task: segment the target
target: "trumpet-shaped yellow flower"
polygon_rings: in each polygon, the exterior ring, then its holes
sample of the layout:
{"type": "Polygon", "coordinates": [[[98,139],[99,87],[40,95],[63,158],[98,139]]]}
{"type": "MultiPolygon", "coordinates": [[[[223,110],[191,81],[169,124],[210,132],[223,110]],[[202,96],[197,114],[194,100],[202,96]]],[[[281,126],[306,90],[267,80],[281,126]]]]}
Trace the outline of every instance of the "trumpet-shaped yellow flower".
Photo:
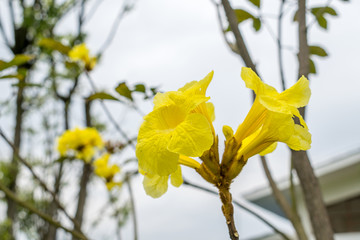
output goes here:
{"type": "Polygon", "coordinates": [[[95,174],[104,179],[106,183],[108,190],[110,190],[114,187],[123,185],[121,184],[123,183],[114,181],[114,176],[120,172],[120,167],[114,164],[110,165],[108,163],[110,157],[110,153],[105,153],[107,154],[104,154],[99,158],[94,161],[94,163],[95,171],[94,169],[95,174]]]}
{"type": "Polygon", "coordinates": [[[306,150],[310,148],[311,140],[311,135],[305,122],[301,116],[297,108],[305,106],[308,102],[311,94],[308,80],[303,76],[290,88],[281,93],[279,93],[272,87],[262,82],[258,76],[249,68],[243,68],[241,75],[247,87],[252,89],[256,93],[256,97],[254,103],[244,121],[238,128],[234,136],[242,145],[238,154],[244,156],[245,160],[254,155],[261,152],[266,153],[270,152],[269,146],[273,150],[275,149],[274,144],[277,142],[284,142],[291,148],[295,150],[306,150]],[[295,118],[299,119],[300,124],[295,123],[295,118]]]}
{"type": "Polygon", "coordinates": [[[92,70],[95,66],[97,62],[97,58],[95,57],[90,56],[89,51],[89,50],[85,44],[86,43],[82,43],[82,44],[74,46],[69,52],[68,55],[72,61],[81,61],[85,66],[85,67],[88,71],[92,70]]]}
{"type": "Polygon", "coordinates": [[[308,130],[301,126],[294,123],[294,121],[291,116],[285,114],[269,111],[268,110],[264,125],[251,135],[243,140],[241,148],[238,152],[238,157],[243,156],[245,160],[256,154],[264,155],[273,151],[276,146],[276,142],[282,142],[286,143],[289,147],[295,150],[306,150],[310,148],[311,140],[311,135],[308,130]]]}
{"type": "Polygon", "coordinates": [[[76,128],[75,129],[66,131],[59,137],[58,142],[57,149],[61,156],[72,155],[79,159],[89,162],[95,153],[95,149],[101,149],[104,145],[101,137],[97,130],[93,128],[86,128],[82,129],[76,128]]]}
{"type": "Polygon", "coordinates": [[[144,121],[140,128],[138,136],[138,142],[136,148],[136,155],[139,161],[139,167],[150,176],[156,175],[162,177],[167,177],[177,171],[179,162],[179,155],[195,157],[199,157],[212,146],[214,139],[214,135],[212,123],[213,115],[213,107],[206,102],[210,99],[204,95],[213,75],[213,71],[202,80],[198,82],[194,81],[175,91],[164,93],[158,93],[154,99],[154,110],[144,117],[144,121]]]}

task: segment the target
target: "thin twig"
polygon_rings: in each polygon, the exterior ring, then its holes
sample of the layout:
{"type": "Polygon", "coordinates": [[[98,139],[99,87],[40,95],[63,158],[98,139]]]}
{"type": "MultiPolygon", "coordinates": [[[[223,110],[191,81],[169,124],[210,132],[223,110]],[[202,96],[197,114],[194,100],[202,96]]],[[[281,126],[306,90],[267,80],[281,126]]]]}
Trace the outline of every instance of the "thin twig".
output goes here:
{"type": "Polygon", "coordinates": [[[17,159],[28,169],[33,176],[38,182],[42,188],[52,196],[53,200],[62,211],[68,219],[69,219],[76,225],[78,224],[76,220],[69,215],[58,199],[57,196],[46,184],[35,172],[32,167],[26,160],[21,157],[18,151],[14,145],[4,133],[0,127],[0,134],[1,136],[5,141],[13,150],[17,159]]]}
{"type": "MultiPolygon", "coordinates": [[[[132,139],[129,138],[125,132],[118,124],[115,120],[114,118],[107,107],[102,99],[100,99],[100,104],[108,118],[114,126],[115,128],[122,136],[127,142],[130,145],[135,149],[135,146],[132,139]]],[[[97,92],[97,89],[94,82],[91,77],[89,73],[86,71],[85,73],[91,86],[93,90],[93,92],[97,92]]]]}
{"type": "MultiPolygon", "coordinates": [[[[261,221],[271,228],[276,232],[281,235],[284,239],[289,240],[291,239],[288,237],[276,227],[268,221],[263,217],[254,211],[249,208],[245,206],[239,202],[233,199],[232,201],[234,205],[235,205],[246,211],[251,214],[258,218],[261,221]]],[[[183,184],[201,190],[212,194],[218,196],[218,194],[217,192],[207,188],[191,183],[186,180],[184,180],[183,184]]]]}
{"type": "Polygon", "coordinates": [[[227,38],[226,29],[223,23],[223,19],[222,18],[220,8],[221,8],[221,4],[216,2],[215,0],[211,0],[216,7],[217,16],[219,24],[220,30],[225,41],[228,46],[234,53],[239,54],[239,52],[236,46],[227,38]]]}
{"type": "Polygon", "coordinates": [[[120,22],[124,16],[126,12],[127,12],[131,9],[132,5],[131,7],[127,2],[128,1],[124,1],[124,4],[122,5],[118,14],[112,25],[110,32],[100,49],[99,52],[102,53],[110,46],[115,36],[120,22]]]}
{"type": "Polygon", "coordinates": [[[89,12],[86,16],[83,17],[83,23],[85,24],[88,20],[92,18],[92,17],[99,8],[100,4],[106,1],[102,0],[97,0],[93,5],[89,12]]]}
{"type": "Polygon", "coordinates": [[[283,91],[285,91],[286,87],[284,74],[284,70],[282,52],[282,24],[283,10],[285,2],[285,0],[280,0],[280,6],[278,20],[278,35],[277,39],[278,55],[279,67],[280,75],[282,86],[283,91]]]}
{"type": "Polygon", "coordinates": [[[130,197],[130,204],[131,210],[133,214],[133,228],[134,240],[137,240],[138,238],[137,218],[135,206],[134,197],[131,185],[131,177],[129,176],[133,175],[131,173],[126,176],[126,180],[125,180],[127,184],[130,197]]]}
{"type": "Polygon", "coordinates": [[[306,240],[308,239],[305,232],[304,228],[298,215],[297,212],[293,212],[290,205],[283,194],[281,192],[277,186],[272,176],[267,164],[266,160],[264,156],[260,156],[261,160],[264,171],[269,183],[272,190],[272,192],[277,202],[280,206],[289,220],[290,220],[300,240],[306,240]]]}
{"type": "Polygon", "coordinates": [[[18,198],[15,193],[14,193],[4,185],[3,185],[1,181],[0,182],[0,190],[4,192],[5,193],[7,197],[11,199],[19,205],[29,210],[43,219],[47,222],[54,226],[58,228],[62,228],[62,229],[76,237],[85,240],[89,239],[85,236],[85,235],[80,232],[72,230],[64,226],[59,222],[55,220],[50,216],[42,212],[36,208],[31,204],[18,198]]]}
{"type": "Polygon", "coordinates": [[[8,0],[8,4],[10,11],[10,17],[13,29],[14,35],[15,38],[15,31],[16,29],[15,16],[13,2],[15,1],[11,0],[8,0]]]}
{"type": "Polygon", "coordinates": [[[1,34],[3,37],[5,43],[7,47],[11,48],[11,45],[7,36],[5,32],[5,30],[3,25],[2,23],[2,19],[0,15],[0,30],[1,34]]]}
{"type": "Polygon", "coordinates": [[[238,22],[235,13],[228,0],[221,0],[228,21],[232,32],[233,32],[236,41],[236,45],[238,49],[239,53],[239,54],[243,60],[246,66],[251,68],[254,72],[257,72],[256,67],[250,56],[244,40],[240,31],[238,27],[238,22]]]}
{"type": "MultiPolygon", "coordinates": [[[[307,208],[310,218],[310,220],[316,239],[323,239],[330,240],[334,239],[334,235],[326,208],[321,191],[320,185],[312,167],[310,160],[306,151],[296,151],[292,150],[291,159],[292,160],[299,179],[307,208]]],[[[307,35],[308,31],[306,23],[306,8],[307,0],[298,0],[298,26],[299,52],[298,56],[299,62],[298,77],[304,76],[307,77],[310,71],[309,56],[309,48],[307,35]]],[[[305,120],[305,107],[299,109],[301,115],[305,120]]]]}

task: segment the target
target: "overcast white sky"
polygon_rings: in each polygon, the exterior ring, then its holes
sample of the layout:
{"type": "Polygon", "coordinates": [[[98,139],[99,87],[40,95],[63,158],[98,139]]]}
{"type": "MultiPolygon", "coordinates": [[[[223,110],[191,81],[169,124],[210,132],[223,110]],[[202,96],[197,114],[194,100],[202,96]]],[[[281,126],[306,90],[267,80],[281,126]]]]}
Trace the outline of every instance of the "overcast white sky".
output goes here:
{"type": "MultiPolygon", "coordinates": [[[[189,81],[202,79],[210,70],[216,71],[213,80],[208,90],[208,94],[215,106],[216,119],[215,126],[220,138],[222,125],[229,125],[235,129],[244,118],[251,105],[251,94],[240,78],[240,71],[243,64],[239,57],[232,53],[225,44],[219,25],[214,5],[208,0],[138,0],[133,10],[123,19],[113,42],[103,57],[101,63],[92,74],[98,87],[111,90],[121,81],[125,79],[131,84],[141,82],[151,86],[161,86],[162,91],[175,90],[189,81]]],[[[339,0],[327,1],[309,1],[310,6],[325,5],[328,1],[337,10],[339,17],[328,17],[328,31],[321,30],[314,23],[309,30],[309,41],[311,45],[322,45],[327,51],[330,57],[324,59],[314,58],[319,74],[310,77],[312,94],[307,113],[307,122],[313,137],[313,144],[309,153],[314,165],[319,165],[338,155],[360,148],[360,129],[358,125],[360,114],[360,56],[360,23],[358,14],[360,10],[360,2],[356,1],[346,4],[339,0]]],[[[220,208],[220,201],[217,197],[183,186],[178,189],[169,186],[169,192],[159,199],[153,199],[145,195],[141,183],[141,177],[133,181],[139,225],[140,239],[146,240],[173,239],[205,239],[214,240],[227,238],[227,229],[220,208]]],[[[254,33],[249,22],[240,26],[252,56],[264,81],[280,90],[280,83],[277,59],[276,45],[264,24],[259,33],[254,33]]],[[[120,4],[115,0],[104,0],[91,21],[85,27],[89,32],[88,45],[92,52],[96,52],[101,46],[111,27],[112,22],[119,10],[120,4]]],[[[288,87],[297,80],[296,48],[297,44],[297,25],[291,21],[295,8],[290,6],[285,18],[283,41],[286,46],[290,46],[289,50],[284,50],[286,79],[288,87]]],[[[232,191],[235,198],[244,193],[266,184],[258,158],[253,157],[233,184],[232,191]]],[[[235,219],[241,238],[246,239],[267,230],[262,224],[236,208],[235,219]]],[[[289,171],[289,154],[285,146],[280,146],[277,151],[269,155],[269,164],[276,178],[285,177],[289,171]]],[[[140,116],[114,105],[113,113],[130,135],[135,135],[141,121],[140,116]]],[[[279,1],[262,1],[264,5],[262,11],[267,18],[267,24],[276,35],[276,20],[271,17],[277,14],[279,1]]],[[[114,239],[111,233],[112,225],[105,221],[100,231],[93,233],[97,240],[105,235],[110,239],[114,239]]],[[[185,178],[211,188],[192,171],[185,171],[185,178]]],[[[59,31],[66,32],[76,27],[71,18],[60,25],[59,31]]],[[[91,193],[93,203],[97,203],[104,193],[98,190],[91,193]]],[[[131,227],[129,223],[124,233],[124,239],[131,239],[131,227]]],[[[151,104],[142,105],[142,111],[146,113],[151,110],[151,104]]],[[[256,14],[255,9],[248,3],[245,8],[256,14]]],[[[234,7],[247,1],[233,1],[234,7]]],[[[90,209],[91,214],[96,214],[97,207],[90,209]]]]}

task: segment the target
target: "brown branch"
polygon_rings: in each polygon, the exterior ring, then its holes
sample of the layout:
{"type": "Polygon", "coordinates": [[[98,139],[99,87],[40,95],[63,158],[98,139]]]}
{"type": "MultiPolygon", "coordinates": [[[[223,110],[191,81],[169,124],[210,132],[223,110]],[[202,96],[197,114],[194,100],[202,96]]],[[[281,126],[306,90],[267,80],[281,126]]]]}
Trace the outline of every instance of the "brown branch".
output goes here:
{"type": "Polygon", "coordinates": [[[101,47],[99,52],[102,53],[110,46],[116,34],[118,26],[125,15],[132,7],[129,3],[125,0],[123,5],[122,5],[118,14],[112,25],[111,29],[109,33],[109,34],[101,47]]]}
{"type": "Polygon", "coordinates": [[[81,233],[77,231],[72,230],[64,226],[59,222],[55,220],[50,216],[42,212],[29,203],[21,200],[16,196],[17,195],[0,182],[0,190],[4,192],[6,196],[19,205],[27,209],[40,217],[52,225],[58,227],[56,228],[61,228],[67,232],[80,239],[87,240],[88,238],[81,233]]]}
{"type": "Polygon", "coordinates": [[[74,218],[73,218],[68,214],[66,210],[62,205],[57,197],[57,196],[46,184],[35,172],[32,167],[25,159],[20,156],[18,150],[14,145],[8,138],[4,133],[0,127],[0,135],[5,141],[13,150],[15,152],[15,156],[19,162],[21,162],[30,172],[34,178],[39,183],[42,188],[52,196],[53,200],[54,203],[57,204],[58,208],[65,214],[65,216],[75,224],[77,224],[74,218]]]}
{"type": "Polygon", "coordinates": [[[9,40],[5,32],[5,31],[4,27],[2,23],[2,19],[0,16],[0,30],[1,34],[3,37],[5,43],[7,47],[11,49],[11,45],[9,40]]]}
{"type": "MultiPolygon", "coordinates": [[[[275,226],[268,221],[263,217],[254,211],[237,201],[233,199],[232,200],[232,201],[234,204],[235,205],[251,214],[256,217],[261,221],[272,229],[277,233],[281,235],[284,239],[289,240],[291,239],[282,232],[275,226]]],[[[184,179],[184,180],[183,184],[209,193],[214,195],[218,196],[218,193],[214,191],[204,187],[194,184],[189,182],[184,179]]]]}
{"type": "MultiPolygon", "coordinates": [[[[290,207],[286,201],[284,196],[278,189],[274,181],[266,164],[266,157],[261,157],[264,170],[273,192],[279,204],[286,214],[291,221],[300,239],[307,239],[301,222],[296,213],[292,212],[290,207]]],[[[256,68],[247,50],[247,47],[242,37],[235,14],[228,0],[222,0],[223,6],[232,31],[234,34],[239,51],[239,54],[245,63],[246,66],[252,68],[256,72],[256,68]]],[[[279,22],[278,28],[279,32],[278,42],[280,65],[280,70],[282,74],[282,69],[281,42],[281,22],[283,11],[283,0],[280,7],[279,22]]],[[[285,86],[285,81],[283,75],[282,76],[283,89],[285,86]]],[[[253,94],[253,100],[255,97],[254,92],[253,94]]]]}
{"type": "Polygon", "coordinates": [[[305,240],[309,239],[307,237],[304,229],[299,216],[298,216],[297,212],[293,212],[291,207],[285,197],[281,192],[274,181],[270,171],[267,164],[266,160],[264,156],[261,156],[261,160],[263,167],[265,173],[272,190],[272,192],[277,202],[280,206],[289,220],[290,220],[298,236],[299,240],[305,240]]]}
{"type": "Polygon", "coordinates": [[[236,45],[239,52],[239,54],[243,60],[246,66],[251,68],[253,71],[257,72],[256,67],[251,58],[243,38],[241,33],[238,27],[238,22],[235,13],[230,4],[228,0],[221,0],[223,6],[232,32],[233,32],[236,41],[236,45]]]}
{"type": "MultiPolygon", "coordinates": [[[[308,156],[306,151],[292,151],[291,159],[300,181],[307,208],[309,213],[312,226],[316,239],[321,240],[329,240],[333,239],[333,233],[327,211],[323,199],[319,183],[316,177],[308,156]]],[[[309,74],[309,49],[307,37],[306,14],[306,0],[298,0],[298,19],[299,27],[298,25],[299,49],[299,70],[298,75],[300,78],[303,74],[306,78],[309,74]]],[[[305,108],[301,108],[300,112],[305,119],[305,108]]]]}
{"type": "Polygon", "coordinates": [[[285,2],[285,0],[280,0],[280,6],[278,18],[278,32],[277,45],[278,53],[279,69],[282,87],[283,91],[286,89],[285,79],[284,74],[284,70],[282,52],[282,26],[283,10],[285,2]]]}
{"type": "MultiPolygon", "coordinates": [[[[125,179],[126,183],[127,184],[130,198],[130,205],[133,216],[133,228],[134,240],[137,240],[138,238],[138,232],[136,212],[135,205],[134,196],[131,185],[131,176],[135,174],[133,173],[128,173],[125,179]]],[[[134,173],[137,174],[137,173],[138,172],[134,173]]]]}
{"type": "MultiPolygon", "coordinates": [[[[78,202],[75,217],[76,222],[79,224],[74,226],[74,230],[79,230],[80,232],[83,219],[84,211],[86,202],[87,194],[87,188],[90,178],[91,175],[93,171],[92,166],[90,163],[85,163],[84,161],[82,174],[79,186],[80,185],[78,196],[78,202]]],[[[87,128],[92,126],[91,119],[91,106],[92,101],[89,101],[85,100],[85,116],[86,124],[87,128]]]]}
{"type": "Polygon", "coordinates": [[[239,235],[236,229],[234,218],[234,212],[232,202],[232,196],[229,190],[229,186],[227,185],[225,186],[221,186],[217,189],[219,189],[219,194],[222,204],[222,211],[225,217],[226,221],[226,222],[231,240],[237,240],[239,239],[239,235]]]}
{"type": "MultiPolygon", "coordinates": [[[[131,145],[131,146],[134,150],[135,148],[134,140],[129,138],[123,129],[121,128],[112,115],[102,99],[99,99],[101,106],[103,109],[106,115],[115,128],[120,134],[127,142],[127,144],[131,145]]],[[[93,80],[88,72],[85,72],[88,80],[92,89],[93,89],[93,92],[97,92],[97,89],[93,80]]]]}

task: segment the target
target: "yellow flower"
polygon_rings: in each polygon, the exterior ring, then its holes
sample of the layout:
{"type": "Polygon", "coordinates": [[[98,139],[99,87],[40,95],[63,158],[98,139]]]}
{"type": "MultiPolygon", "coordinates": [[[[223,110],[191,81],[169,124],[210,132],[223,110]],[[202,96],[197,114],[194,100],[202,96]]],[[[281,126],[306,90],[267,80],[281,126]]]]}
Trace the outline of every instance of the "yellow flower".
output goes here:
{"type": "Polygon", "coordinates": [[[158,198],[164,194],[167,191],[168,187],[168,181],[170,176],[170,181],[173,186],[178,187],[183,183],[183,182],[180,165],[178,165],[176,171],[169,176],[162,176],[146,173],[140,169],[139,168],[139,172],[144,176],[143,184],[146,194],[154,198],[158,198]]]}
{"type": "Polygon", "coordinates": [[[114,175],[120,172],[120,168],[116,165],[115,164],[111,165],[108,165],[109,157],[110,159],[110,155],[109,153],[105,153],[99,158],[94,161],[95,170],[95,174],[106,179],[112,179],[114,175]]]}
{"type": "Polygon", "coordinates": [[[262,82],[258,76],[249,68],[243,68],[241,75],[247,87],[253,89],[256,95],[254,103],[244,121],[238,128],[234,136],[238,142],[243,142],[238,154],[239,156],[243,156],[245,161],[250,157],[260,152],[267,153],[275,149],[275,142],[284,142],[291,148],[295,150],[306,150],[310,148],[311,140],[311,135],[308,131],[308,128],[304,120],[301,116],[297,108],[305,106],[308,102],[311,94],[308,80],[303,76],[290,88],[281,93],[279,93],[272,87],[262,82]],[[295,123],[297,119],[300,123],[295,123]]]}
{"type": "Polygon", "coordinates": [[[99,158],[94,161],[94,163],[95,171],[94,169],[95,174],[104,179],[106,183],[108,190],[110,190],[114,187],[116,186],[120,186],[123,184],[120,182],[115,182],[114,180],[114,176],[118,173],[120,172],[120,168],[116,165],[115,164],[109,165],[108,162],[110,157],[110,153],[105,153],[99,158]]]}
{"type": "Polygon", "coordinates": [[[57,149],[61,156],[72,155],[79,159],[89,162],[95,153],[95,149],[101,149],[104,145],[100,135],[96,129],[92,128],[87,128],[83,129],[75,128],[76,129],[66,131],[59,137],[58,142],[57,149]]]}
{"type": "Polygon", "coordinates": [[[89,49],[86,47],[85,43],[82,43],[82,44],[74,46],[69,52],[68,55],[72,61],[82,61],[85,66],[85,67],[88,71],[92,70],[95,66],[97,62],[97,61],[96,57],[90,57],[89,53],[89,49]]]}
{"type": "Polygon", "coordinates": [[[148,174],[168,177],[178,169],[179,159],[180,155],[195,157],[199,157],[212,146],[214,139],[214,135],[212,123],[213,115],[213,107],[205,103],[210,99],[204,95],[213,75],[212,71],[202,80],[198,82],[194,81],[175,91],[157,94],[154,99],[154,110],[144,117],[144,121],[140,128],[138,136],[138,142],[136,148],[136,155],[139,161],[139,168],[148,174]]]}

